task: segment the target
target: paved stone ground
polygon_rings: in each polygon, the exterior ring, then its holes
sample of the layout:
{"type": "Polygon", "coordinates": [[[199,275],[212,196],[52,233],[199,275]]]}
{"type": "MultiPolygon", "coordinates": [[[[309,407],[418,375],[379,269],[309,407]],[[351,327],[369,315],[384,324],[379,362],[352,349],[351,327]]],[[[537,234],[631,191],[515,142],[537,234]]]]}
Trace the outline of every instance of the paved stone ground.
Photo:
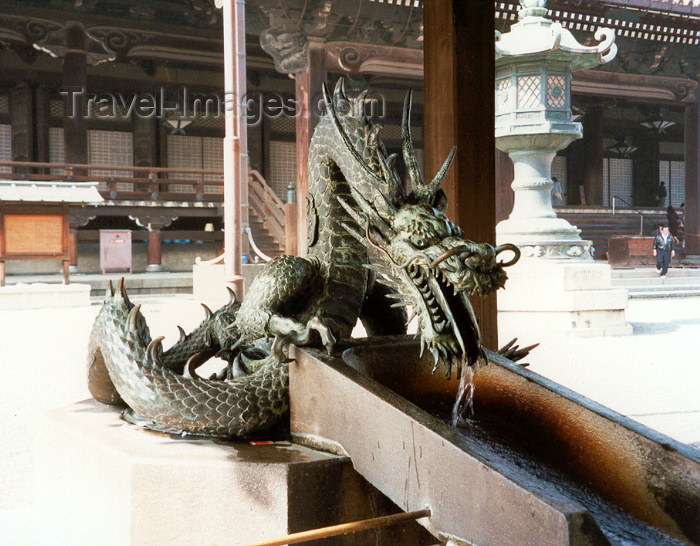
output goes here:
{"type": "MultiPolygon", "coordinates": [[[[672,299],[631,300],[627,318],[634,328],[634,335],[621,337],[547,340],[545,331],[539,340],[522,339],[521,343],[543,342],[529,358],[531,369],[682,442],[700,447],[700,358],[697,346],[700,340],[700,297],[672,299]]],[[[99,308],[99,303],[90,306],[58,309],[0,311],[0,362],[2,366],[0,385],[0,515],[0,545],[51,544],[50,538],[33,542],[30,538],[33,518],[42,516],[33,513],[34,459],[36,455],[33,425],[49,409],[64,406],[89,397],[85,381],[86,347],[91,324],[99,308]]],[[[178,337],[176,323],[190,330],[204,317],[201,307],[187,295],[135,297],[150,325],[152,334],[165,335],[164,346],[172,344],[178,337]]]]}

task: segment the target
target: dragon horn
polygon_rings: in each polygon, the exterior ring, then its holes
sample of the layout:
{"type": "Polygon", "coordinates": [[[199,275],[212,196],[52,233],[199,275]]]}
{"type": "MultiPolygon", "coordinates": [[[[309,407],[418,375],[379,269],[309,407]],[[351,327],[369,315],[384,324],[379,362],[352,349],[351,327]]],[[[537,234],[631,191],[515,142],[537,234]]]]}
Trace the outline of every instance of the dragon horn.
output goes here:
{"type": "Polygon", "coordinates": [[[365,108],[364,108],[366,97],[368,93],[368,89],[364,89],[366,90],[361,91],[359,95],[354,99],[353,104],[354,112],[355,116],[359,117],[364,116],[365,112],[365,108]]]}
{"type": "Polygon", "coordinates": [[[339,97],[343,99],[347,99],[345,88],[345,84],[344,79],[343,77],[340,77],[336,83],[335,89],[334,92],[334,96],[339,94],[339,97]]]}
{"type": "Polygon", "coordinates": [[[203,303],[200,303],[200,304],[203,308],[205,312],[205,320],[207,320],[211,319],[213,313],[209,307],[203,303]]]}
{"type": "Polygon", "coordinates": [[[402,197],[402,186],[393,168],[384,157],[378,148],[377,150],[376,156],[383,174],[386,179],[389,190],[389,202],[396,202],[402,197]]]}
{"type": "Polygon", "coordinates": [[[442,181],[448,170],[455,155],[457,149],[454,145],[451,151],[440,169],[431,182],[427,185],[431,193],[431,194],[435,194],[438,190],[442,181]]]}
{"type": "Polygon", "coordinates": [[[324,81],[322,84],[322,91],[327,110],[330,111],[331,107],[332,107],[332,103],[328,89],[327,85],[324,81]]]}
{"type": "Polygon", "coordinates": [[[414,150],[410,130],[410,118],[412,98],[412,91],[410,88],[405,96],[402,120],[402,146],[404,161],[408,170],[411,182],[415,190],[417,188],[424,185],[423,179],[414,150]]]}

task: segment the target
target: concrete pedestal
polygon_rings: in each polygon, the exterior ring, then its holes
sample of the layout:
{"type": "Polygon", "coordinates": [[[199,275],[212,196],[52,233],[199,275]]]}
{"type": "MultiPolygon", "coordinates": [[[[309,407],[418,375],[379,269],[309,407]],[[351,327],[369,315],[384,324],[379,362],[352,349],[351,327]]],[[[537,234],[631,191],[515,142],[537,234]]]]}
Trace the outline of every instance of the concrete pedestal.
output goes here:
{"type": "MultiPolygon", "coordinates": [[[[387,500],[355,473],[349,459],[298,446],[252,446],[246,442],[230,443],[194,438],[174,438],[140,429],[121,420],[116,410],[90,400],[48,413],[42,424],[37,441],[37,544],[70,545],[237,545],[283,536],[289,533],[385,514],[392,509],[387,500]]],[[[375,533],[370,531],[330,540],[328,544],[357,545],[375,543],[375,533]]],[[[420,544],[414,533],[405,541],[386,538],[377,544],[420,544]]]]}
{"type": "Polygon", "coordinates": [[[623,289],[613,289],[611,282],[611,267],[606,264],[573,260],[558,262],[534,258],[523,260],[509,269],[506,290],[498,291],[498,308],[499,338],[504,341],[516,337],[528,344],[529,340],[538,341],[553,333],[581,337],[608,335],[626,335],[632,333],[632,327],[625,321],[625,312],[628,302],[628,292],[623,289]]]}
{"type": "Polygon", "coordinates": [[[91,286],[87,284],[71,284],[67,285],[59,284],[34,283],[30,284],[19,283],[17,284],[0,287],[0,309],[25,309],[55,307],[72,307],[90,305],[90,294],[91,286]]]}

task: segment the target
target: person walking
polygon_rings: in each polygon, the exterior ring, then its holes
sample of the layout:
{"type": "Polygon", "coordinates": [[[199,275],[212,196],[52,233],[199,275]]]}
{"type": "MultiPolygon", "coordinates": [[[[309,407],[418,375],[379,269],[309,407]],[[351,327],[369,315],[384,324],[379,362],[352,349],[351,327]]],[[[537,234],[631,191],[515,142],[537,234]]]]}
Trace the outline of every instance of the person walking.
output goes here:
{"type": "Polygon", "coordinates": [[[661,225],[659,234],[655,235],[653,246],[653,254],[657,259],[656,268],[661,278],[665,278],[667,274],[668,268],[672,258],[675,256],[675,243],[667,225],[661,225]]]}

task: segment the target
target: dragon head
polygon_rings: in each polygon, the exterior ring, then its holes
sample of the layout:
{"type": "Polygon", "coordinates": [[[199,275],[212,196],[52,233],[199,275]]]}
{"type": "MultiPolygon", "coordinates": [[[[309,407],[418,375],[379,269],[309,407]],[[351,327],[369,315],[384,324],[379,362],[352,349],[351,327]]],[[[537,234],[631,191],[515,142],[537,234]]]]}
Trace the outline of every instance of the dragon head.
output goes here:
{"type": "MultiPolygon", "coordinates": [[[[495,247],[485,243],[475,243],[466,238],[462,230],[444,215],[448,199],[439,187],[456,152],[454,148],[433,180],[427,183],[423,179],[411,140],[410,125],[411,91],[405,96],[402,126],[402,147],[403,157],[410,180],[410,188],[406,187],[393,165],[395,156],[388,156],[380,138],[365,139],[373,149],[358,150],[346,133],[350,121],[341,119],[336,105],[364,99],[347,99],[341,82],[331,99],[325,89],[328,114],[344,144],[361,170],[363,179],[351,185],[352,203],[341,197],[337,199],[354,221],[343,223],[346,230],[370,249],[375,258],[368,266],[379,274],[377,280],[393,289],[394,306],[408,306],[412,312],[409,321],[417,315],[422,354],[426,347],[435,358],[435,370],[442,360],[448,377],[454,364],[459,371],[464,364],[472,365],[482,356],[479,327],[469,297],[487,294],[503,287],[507,278],[504,268],[514,264],[520,257],[519,249],[514,245],[508,244],[495,247]],[[498,261],[498,255],[505,251],[513,252],[513,256],[508,262],[498,261]]],[[[368,135],[376,135],[379,129],[368,120],[363,118],[368,135]]],[[[363,112],[356,104],[346,110],[352,113],[363,112]]]]}

